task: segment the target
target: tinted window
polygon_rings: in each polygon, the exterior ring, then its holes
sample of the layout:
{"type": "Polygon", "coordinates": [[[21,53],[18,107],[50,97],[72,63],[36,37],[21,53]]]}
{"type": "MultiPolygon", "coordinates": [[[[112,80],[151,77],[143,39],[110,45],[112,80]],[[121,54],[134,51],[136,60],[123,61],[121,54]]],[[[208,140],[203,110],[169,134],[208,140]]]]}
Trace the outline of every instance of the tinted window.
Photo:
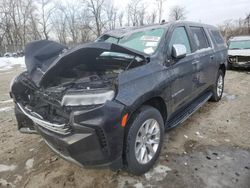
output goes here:
{"type": "Polygon", "coordinates": [[[224,44],[224,39],[223,38],[218,30],[210,30],[212,36],[217,44],[224,44]]]}
{"type": "Polygon", "coordinates": [[[201,49],[208,48],[209,46],[209,44],[207,38],[203,29],[204,28],[198,27],[190,27],[191,29],[192,34],[194,39],[194,41],[197,46],[198,50],[201,49]]]}
{"type": "Polygon", "coordinates": [[[182,44],[186,47],[187,51],[187,53],[191,53],[191,51],[189,39],[187,35],[186,31],[184,27],[179,27],[175,29],[172,35],[172,37],[170,41],[170,42],[169,46],[171,50],[173,48],[171,47],[175,44],[182,44]]]}

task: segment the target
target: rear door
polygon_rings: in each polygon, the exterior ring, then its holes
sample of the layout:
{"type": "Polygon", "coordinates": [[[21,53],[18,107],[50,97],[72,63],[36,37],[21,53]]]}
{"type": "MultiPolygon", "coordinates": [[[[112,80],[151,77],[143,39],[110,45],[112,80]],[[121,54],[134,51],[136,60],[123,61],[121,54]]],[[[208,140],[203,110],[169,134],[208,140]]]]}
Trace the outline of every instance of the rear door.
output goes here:
{"type": "Polygon", "coordinates": [[[197,80],[195,83],[194,90],[194,94],[196,97],[200,94],[205,90],[211,86],[211,75],[216,74],[212,71],[214,71],[213,65],[214,65],[213,61],[215,61],[214,50],[213,46],[210,40],[209,39],[207,34],[204,28],[199,26],[190,26],[190,31],[193,42],[194,40],[195,48],[195,54],[197,59],[198,60],[193,63],[197,70],[196,75],[197,80]]]}
{"type": "Polygon", "coordinates": [[[167,44],[168,44],[168,58],[170,61],[171,67],[173,74],[173,79],[171,85],[172,108],[172,112],[177,112],[183,108],[190,102],[192,101],[193,97],[192,95],[193,91],[193,86],[196,79],[195,77],[196,75],[196,68],[194,64],[193,63],[195,60],[195,54],[192,53],[192,45],[190,42],[189,36],[188,35],[186,26],[182,25],[184,26],[176,26],[173,30],[170,40],[167,44]],[[179,59],[175,59],[171,56],[172,48],[173,44],[182,44],[186,47],[187,51],[187,53],[186,57],[179,59]]]}

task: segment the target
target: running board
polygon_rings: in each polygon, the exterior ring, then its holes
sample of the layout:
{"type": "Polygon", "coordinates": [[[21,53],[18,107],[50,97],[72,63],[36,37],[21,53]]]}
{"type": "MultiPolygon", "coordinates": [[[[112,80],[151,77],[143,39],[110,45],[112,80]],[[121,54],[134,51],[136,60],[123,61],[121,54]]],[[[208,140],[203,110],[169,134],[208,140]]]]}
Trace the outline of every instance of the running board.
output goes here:
{"type": "Polygon", "coordinates": [[[210,92],[206,93],[197,99],[190,105],[180,113],[178,114],[172,119],[165,124],[166,130],[173,128],[182,123],[187,119],[202,106],[211,98],[212,94],[213,93],[210,92]]]}

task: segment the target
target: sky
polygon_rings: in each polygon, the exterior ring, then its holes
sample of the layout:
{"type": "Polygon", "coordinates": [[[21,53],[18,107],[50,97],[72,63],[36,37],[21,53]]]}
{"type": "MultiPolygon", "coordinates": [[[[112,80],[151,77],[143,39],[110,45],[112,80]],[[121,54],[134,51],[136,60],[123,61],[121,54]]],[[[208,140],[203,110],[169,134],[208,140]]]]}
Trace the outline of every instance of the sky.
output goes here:
{"type": "MultiPolygon", "coordinates": [[[[226,20],[245,18],[247,13],[250,13],[250,0],[167,0],[164,4],[164,8],[163,19],[168,20],[170,8],[176,5],[184,6],[186,10],[186,20],[191,21],[201,22],[209,24],[217,25],[222,23],[226,20]]],[[[156,8],[156,0],[145,0],[145,6],[147,7],[147,11],[151,11],[152,9],[156,8]]],[[[122,9],[126,7],[127,3],[134,0],[114,0],[115,5],[122,9]]]]}

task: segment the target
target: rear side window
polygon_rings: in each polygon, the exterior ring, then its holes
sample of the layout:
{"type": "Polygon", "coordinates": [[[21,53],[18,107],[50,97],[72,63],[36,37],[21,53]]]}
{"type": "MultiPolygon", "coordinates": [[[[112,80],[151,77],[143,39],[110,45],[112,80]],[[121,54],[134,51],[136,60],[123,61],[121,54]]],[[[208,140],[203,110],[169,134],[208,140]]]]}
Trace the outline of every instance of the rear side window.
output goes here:
{"type": "Polygon", "coordinates": [[[172,46],[175,44],[182,44],[186,47],[187,53],[191,53],[191,49],[189,40],[188,36],[184,27],[180,27],[176,28],[173,32],[169,45],[170,49],[172,49],[172,46]]]}
{"type": "Polygon", "coordinates": [[[201,49],[208,48],[210,46],[208,42],[208,40],[203,28],[201,27],[190,27],[193,37],[195,43],[199,51],[201,49]]]}
{"type": "Polygon", "coordinates": [[[223,38],[219,31],[217,30],[210,30],[212,36],[217,44],[224,44],[225,43],[223,38]]]}

